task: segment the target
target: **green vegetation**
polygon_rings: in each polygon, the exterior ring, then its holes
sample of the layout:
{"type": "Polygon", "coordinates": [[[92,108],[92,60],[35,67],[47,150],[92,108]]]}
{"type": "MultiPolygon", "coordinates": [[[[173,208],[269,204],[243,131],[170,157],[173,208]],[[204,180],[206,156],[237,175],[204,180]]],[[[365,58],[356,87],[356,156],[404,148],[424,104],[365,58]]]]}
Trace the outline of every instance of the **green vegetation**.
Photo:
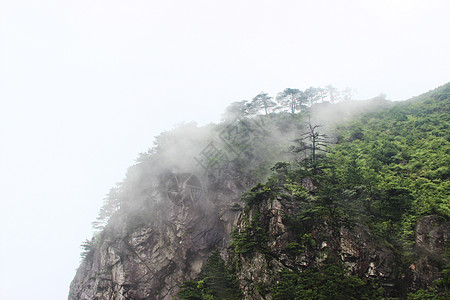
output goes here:
{"type": "Polygon", "coordinates": [[[450,103],[450,84],[442,88],[418,98],[398,104],[390,109],[381,112],[367,114],[351,125],[340,129],[338,143],[334,148],[323,171],[322,176],[317,182],[323,186],[334,180],[335,198],[350,214],[353,219],[364,220],[379,236],[404,246],[410,246],[413,241],[413,229],[418,218],[425,215],[436,214],[448,220],[450,216],[450,203],[449,199],[450,189],[450,117],[448,110],[450,103]]]}
{"type": "Polygon", "coordinates": [[[101,233],[97,233],[93,235],[94,236],[90,239],[91,240],[87,239],[81,244],[82,251],[80,255],[83,261],[84,260],[92,260],[94,255],[95,250],[99,247],[99,244],[101,233]]]}
{"type": "MultiPolygon", "coordinates": [[[[351,228],[358,223],[367,226],[381,243],[391,246],[400,264],[400,276],[410,263],[419,257],[414,246],[414,229],[421,216],[438,215],[444,223],[450,221],[450,113],[450,84],[411,100],[396,104],[390,108],[363,115],[351,124],[337,128],[337,142],[326,155],[316,155],[311,149],[314,145],[305,145],[303,139],[297,140],[298,145],[293,147],[300,159],[294,163],[279,162],[272,168],[274,174],[263,184],[258,184],[241,198],[247,207],[243,214],[250,220],[244,229],[233,232],[231,247],[237,255],[251,253],[255,251],[266,253],[267,237],[264,212],[259,210],[259,204],[277,197],[296,203],[300,210],[284,217],[284,223],[297,238],[286,246],[286,252],[292,255],[299,255],[309,247],[315,247],[315,239],[310,233],[317,231],[338,241],[343,227],[351,228]],[[325,223],[329,231],[321,230],[325,223]]],[[[280,282],[272,292],[274,299],[377,299],[380,291],[377,287],[349,274],[339,262],[326,260],[325,264],[310,267],[301,273],[287,271],[282,273],[280,282]]],[[[449,297],[448,270],[444,265],[448,258],[431,259],[432,264],[443,271],[443,277],[428,289],[409,294],[408,299],[443,299],[449,297]]],[[[311,126],[304,136],[322,136],[313,130],[319,128],[311,126]]],[[[332,255],[336,255],[336,249],[330,249],[332,255]]],[[[326,142],[322,137],[320,142],[324,146],[326,142]]],[[[407,296],[398,291],[400,297],[407,296]]]]}
{"type": "Polygon", "coordinates": [[[240,232],[237,228],[233,230],[231,234],[232,240],[230,246],[234,251],[235,253],[242,254],[249,253],[254,251],[258,251],[263,253],[267,251],[267,244],[268,240],[267,229],[260,226],[260,215],[256,214],[253,218],[249,225],[248,223],[240,232]]]}
{"type": "Polygon", "coordinates": [[[224,261],[221,257],[219,252],[216,250],[209,256],[199,280],[195,281],[187,281],[183,283],[178,294],[179,299],[194,300],[211,300],[218,299],[229,300],[242,299],[242,296],[237,285],[237,281],[236,278],[230,269],[226,266],[224,261]]]}
{"type": "MultiPolygon", "coordinates": [[[[397,279],[407,275],[408,266],[422,255],[415,247],[414,230],[420,217],[437,214],[443,223],[450,221],[450,83],[431,92],[407,101],[388,105],[382,109],[361,115],[350,123],[331,129],[311,122],[310,107],[316,104],[328,107],[337,100],[338,92],[335,88],[286,89],[275,98],[276,103],[265,93],[261,93],[252,100],[233,103],[227,110],[223,123],[207,128],[187,127],[160,135],[152,150],[140,157],[136,165],[131,168],[126,180],[110,191],[94,227],[102,229],[116,219],[125,222],[124,235],[149,222],[158,205],[165,207],[168,202],[154,200],[167,198],[164,186],[167,170],[176,169],[181,162],[185,168],[193,167],[192,157],[204,150],[199,144],[209,144],[205,140],[226,133],[222,137],[230,135],[234,132],[246,132],[245,141],[230,137],[228,148],[217,145],[223,156],[212,156],[206,165],[218,165],[234,151],[235,158],[222,167],[214,182],[208,182],[210,191],[225,190],[227,182],[242,190],[254,185],[241,199],[244,205],[240,227],[232,231],[230,249],[233,262],[241,258],[249,258],[256,252],[263,253],[266,257],[276,258],[279,253],[270,252],[269,215],[263,208],[276,199],[290,203],[290,209],[282,218],[283,225],[289,230],[289,240],[280,251],[291,258],[321,251],[322,257],[314,257],[309,265],[289,267],[279,273],[279,284],[263,287],[259,281],[257,288],[271,294],[274,299],[378,299],[383,291],[360,275],[351,274],[339,260],[339,242],[343,231],[360,225],[367,229],[380,245],[386,245],[394,254],[398,269],[397,279]],[[187,152],[175,160],[172,145],[195,149],[195,153],[187,152]],[[318,248],[322,241],[329,242],[325,250],[318,248]],[[227,127],[231,124],[237,125],[231,129],[227,127]]],[[[218,252],[212,252],[198,281],[185,281],[178,296],[182,299],[241,299],[233,272],[221,258],[218,252]]],[[[442,277],[428,288],[407,294],[406,287],[395,296],[411,299],[445,299],[449,292],[449,257],[430,260],[434,268],[442,271],[442,277]]],[[[95,240],[83,243],[83,257],[91,258],[95,240]]],[[[352,91],[347,91],[340,97],[349,99],[352,91]]],[[[241,206],[235,204],[231,210],[239,211],[241,206]]]]}
{"type": "Polygon", "coordinates": [[[366,224],[379,236],[407,251],[413,242],[413,229],[419,217],[432,214],[438,215],[448,221],[450,217],[450,130],[450,116],[448,112],[450,105],[450,84],[442,88],[418,98],[398,104],[390,109],[364,115],[354,123],[338,129],[338,143],[327,156],[320,159],[304,159],[296,166],[279,164],[273,169],[277,172],[268,182],[277,183],[292,196],[294,200],[301,200],[303,208],[301,215],[295,216],[301,224],[301,228],[309,228],[305,221],[317,218],[332,221],[337,228],[349,220],[366,224]],[[308,196],[301,186],[301,180],[307,178],[314,188],[308,196]]]}
{"type": "Polygon", "coordinates": [[[236,228],[231,232],[232,241],[230,246],[236,254],[241,254],[250,253],[254,251],[258,251],[263,253],[267,252],[267,243],[269,239],[268,234],[268,227],[258,210],[259,209],[253,209],[259,206],[263,200],[270,199],[275,195],[274,191],[269,186],[259,183],[248,192],[244,193],[241,199],[245,204],[245,211],[248,213],[253,212],[253,215],[245,215],[244,223],[245,225],[242,229],[236,228]]]}
{"type": "Polygon", "coordinates": [[[115,188],[111,188],[109,193],[103,201],[103,205],[100,210],[96,221],[92,222],[93,228],[96,229],[104,229],[110,218],[116,211],[120,209],[120,194],[121,192],[119,184],[115,188]]]}
{"type": "Polygon", "coordinates": [[[348,275],[348,271],[338,260],[329,258],[319,267],[310,268],[300,273],[299,272],[285,271],[281,273],[281,278],[278,284],[276,284],[271,293],[274,300],[298,300],[302,299],[315,300],[335,300],[346,299],[350,300],[375,299],[381,299],[380,295],[382,291],[373,287],[370,282],[366,282],[355,276],[348,275]]]}

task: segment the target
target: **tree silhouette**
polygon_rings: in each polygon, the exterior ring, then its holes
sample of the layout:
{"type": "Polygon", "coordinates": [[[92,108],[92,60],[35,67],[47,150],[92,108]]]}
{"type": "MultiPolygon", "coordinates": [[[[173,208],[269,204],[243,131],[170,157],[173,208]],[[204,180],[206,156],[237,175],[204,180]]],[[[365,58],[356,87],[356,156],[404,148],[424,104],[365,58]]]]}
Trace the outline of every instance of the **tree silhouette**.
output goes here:
{"type": "Polygon", "coordinates": [[[306,100],[304,96],[303,92],[298,89],[296,89],[286,88],[283,92],[279,93],[276,99],[279,104],[284,108],[288,108],[291,113],[294,114],[297,110],[301,110],[305,105],[306,100]]]}
{"type": "Polygon", "coordinates": [[[250,111],[255,113],[255,114],[261,110],[262,109],[264,109],[265,114],[268,115],[269,111],[269,109],[276,106],[277,104],[272,99],[272,97],[269,97],[267,93],[262,92],[255,96],[250,104],[250,111]]]}
{"type": "Polygon", "coordinates": [[[339,93],[338,89],[332,86],[333,85],[329,85],[324,88],[328,91],[327,92],[328,96],[331,103],[334,103],[338,101],[339,99],[339,93]]]}
{"type": "Polygon", "coordinates": [[[306,103],[307,103],[311,106],[319,100],[319,93],[317,88],[311,87],[304,91],[304,96],[306,103]]]}
{"type": "Polygon", "coordinates": [[[247,100],[241,100],[243,101],[238,101],[231,103],[227,108],[226,106],[225,112],[223,115],[223,120],[225,121],[229,121],[233,120],[237,118],[239,119],[244,117],[248,115],[249,113],[249,104],[247,100]]]}
{"type": "Polygon", "coordinates": [[[107,224],[109,219],[114,213],[120,209],[121,205],[120,192],[121,194],[121,187],[119,183],[115,188],[111,188],[107,196],[103,201],[103,205],[100,209],[99,214],[96,221],[92,222],[93,229],[103,229],[107,224]]]}
{"type": "Polygon", "coordinates": [[[300,138],[294,141],[299,145],[293,146],[291,150],[296,153],[304,152],[306,158],[309,151],[310,155],[311,161],[314,162],[320,157],[320,152],[327,152],[327,147],[329,143],[328,138],[325,134],[321,134],[318,130],[323,125],[312,125],[310,121],[306,122],[307,127],[306,132],[303,133],[300,138]]]}
{"type": "Polygon", "coordinates": [[[347,87],[348,88],[345,88],[341,93],[343,102],[344,101],[348,101],[352,100],[353,96],[353,92],[354,93],[352,89],[347,87]]]}
{"type": "Polygon", "coordinates": [[[328,90],[325,88],[320,87],[316,89],[318,94],[318,99],[322,100],[320,101],[323,102],[327,98],[328,94],[328,90]]]}

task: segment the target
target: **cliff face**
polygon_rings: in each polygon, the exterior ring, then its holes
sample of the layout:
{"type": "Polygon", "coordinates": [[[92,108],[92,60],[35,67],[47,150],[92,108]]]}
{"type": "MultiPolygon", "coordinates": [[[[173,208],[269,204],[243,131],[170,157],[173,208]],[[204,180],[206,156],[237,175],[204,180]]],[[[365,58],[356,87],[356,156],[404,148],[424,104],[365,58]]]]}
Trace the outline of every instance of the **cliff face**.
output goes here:
{"type": "MultiPolygon", "coordinates": [[[[194,205],[178,205],[171,203],[162,210],[147,224],[133,229],[127,228],[107,228],[91,256],[83,261],[71,285],[69,300],[105,299],[174,299],[183,281],[196,279],[204,266],[208,255],[215,249],[221,249],[227,263],[237,265],[236,272],[239,287],[245,299],[271,299],[270,291],[279,281],[281,271],[301,272],[314,265],[319,264],[332,254],[338,256],[352,274],[361,278],[371,279],[383,287],[389,296],[398,296],[404,290],[427,286],[441,275],[432,259],[443,255],[445,244],[449,239],[450,223],[444,223],[435,216],[424,217],[418,223],[416,230],[416,247],[422,255],[412,263],[402,276],[399,272],[402,265],[393,248],[376,239],[366,226],[359,224],[349,227],[331,228],[330,224],[321,224],[313,230],[302,251],[295,251],[292,246],[298,242],[297,232],[289,226],[289,217],[300,211],[300,207],[294,202],[279,197],[273,200],[265,200],[250,210],[242,211],[237,209],[237,202],[229,201],[220,206],[207,206],[201,203],[194,205]],[[230,229],[236,226],[238,232],[248,231],[248,222],[253,219],[266,233],[266,239],[263,244],[243,253],[238,253],[227,247],[230,239],[230,229]]],[[[214,202],[226,200],[217,198],[214,202]]]]}
{"type": "Polygon", "coordinates": [[[416,238],[414,248],[418,254],[408,268],[402,271],[405,267],[394,247],[376,238],[367,227],[361,224],[335,227],[326,223],[318,224],[303,245],[299,245],[298,233],[289,224],[289,216],[294,215],[300,211],[299,205],[280,197],[276,199],[263,201],[247,212],[243,212],[237,225],[238,232],[244,232],[249,230],[249,224],[254,220],[253,226],[262,228],[267,234],[265,248],[256,247],[249,251],[236,254],[236,251],[229,251],[228,261],[238,265],[237,274],[240,288],[243,292],[246,299],[272,299],[271,293],[274,286],[282,280],[280,274],[284,271],[300,273],[311,267],[321,265],[327,257],[332,256],[338,257],[345,266],[350,274],[373,282],[384,289],[384,296],[393,297],[401,297],[409,291],[426,287],[441,276],[436,259],[441,260],[450,234],[450,224],[435,216],[427,216],[420,219],[415,231],[416,238]]]}
{"type": "Polygon", "coordinates": [[[181,289],[184,299],[224,299],[224,288],[214,280],[220,278],[230,292],[229,299],[269,299],[377,299],[385,297],[420,299],[428,292],[428,299],[448,299],[449,281],[447,276],[450,223],[448,194],[450,174],[448,167],[448,105],[450,89],[449,85],[402,105],[393,106],[387,110],[363,116],[358,123],[337,130],[333,135],[336,143],[331,152],[325,149],[328,143],[318,124],[312,127],[309,115],[276,114],[199,129],[192,125],[162,135],[157,142],[157,147],[141,157],[120,186],[109,195],[98,220],[107,224],[95,238],[86,244],[83,261],[71,285],[69,299],[174,299],[181,289]],[[214,256],[216,261],[210,269],[207,259],[214,256]],[[304,129],[304,121],[309,119],[309,131],[304,129]],[[216,248],[224,260],[219,264],[216,248]],[[293,142],[297,134],[304,137],[293,142]],[[438,285],[432,283],[443,276],[438,285]]]}
{"type": "Polygon", "coordinates": [[[200,201],[193,203],[181,195],[178,201],[169,201],[156,209],[155,213],[143,224],[133,225],[133,219],[127,219],[128,226],[108,226],[97,239],[97,244],[80,266],[70,287],[69,299],[77,300],[100,299],[173,299],[183,281],[195,279],[199,275],[206,260],[211,251],[217,248],[222,248],[226,245],[229,238],[230,229],[234,226],[239,212],[230,208],[231,202],[235,197],[233,191],[229,190],[225,202],[224,195],[216,194],[212,202],[204,197],[200,201]],[[212,205],[218,203],[222,205],[212,205]]]}
{"type": "Polygon", "coordinates": [[[445,263],[444,253],[446,246],[450,240],[450,222],[443,222],[442,219],[434,215],[422,217],[418,222],[415,231],[415,248],[419,256],[420,257],[410,264],[406,273],[407,274],[408,286],[413,290],[420,288],[425,288],[432,282],[440,277],[440,274],[438,265],[445,263]]]}

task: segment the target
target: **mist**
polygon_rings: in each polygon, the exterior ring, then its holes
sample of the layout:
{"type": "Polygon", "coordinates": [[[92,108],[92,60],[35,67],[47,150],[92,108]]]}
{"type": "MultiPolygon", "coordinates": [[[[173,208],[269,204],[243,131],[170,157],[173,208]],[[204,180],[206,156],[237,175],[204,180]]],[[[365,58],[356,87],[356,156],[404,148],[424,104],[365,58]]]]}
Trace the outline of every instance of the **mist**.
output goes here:
{"type": "Polygon", "coordinates": [[[307,157],[307,153],[301,155],[291,150],[298,144],[297,140],[307,132],[309,124],[318,125],[320,133],[326,137],[331,149],[336,140],[336,130],[340,125],[349,124],[363,114],[384,108],[394,104],[381,96],[366,100],[336,100],[333,104],[325,100],[305,106],[295,114],[289,112],[287,106],[280,105],[274,106],[269,110],[251,108],[251,101],[239,101],[231,103],[224,111],[221,122],[199,126],[196,122],[183,123],[155,137],[154,145],[138,157],[135,164],[128,169],[125,179],[107,196],[96,222],[96,228],[102,230],[107,226],[111,230],[123,231],[126,222],[135,222],[138,214],[143,222],[152,222],[153,217],[170,224],[164,212],[174,206],[187,207],[194,205],[195,209],[205,211],[212,214],[224,209],[221,192],[234,199],[232,203],[238,203],[240,195],[258,182],[264,182],[271,173],[271,169],[278,161],[296,163],[307,157]],[[194,200],[185,186],[190,179],[199,190],[198,197],[194,200]]]}
{"type": "MultiPolygon", "coordinates": [[[[168,202],[152,192],[160,184],[159,172],[177,173],[194,172],[206,190],[201,196],[205,198],[210,177],[195,159],[210,143],[219,146],[221,129],[206,124],[220,122],[224,109],[233,101],[250,100],[261,90],[274,97],[286,87],[295,87],[304,90],[310,86],[325,86],[331,83],[337,86],[355,88],[355,99],[368,99],[383,92],[392,100],[403,100],[448,82],[450,42],[447,38],[449,1],[430,1],[425,4],[414,1],[317,1],[313,2],[295,1],[162,2],[148,1],[54,1],[4,0],[0,10],[0,181],[0,239],[0,299],[64,299],[79,261],[80,244],[92,236],[91,222],[95,220],[112,187],[117,187],[124,202],[134,198],[138,203],[168,202]],[[192,120],[198,125],[191,125],[193,138],[177,137],[185,142],[168,141],[167,145],[182,143],[176,147],[166,147],[173,155],[160,154],[161,162],[148,149],[160,133],[192,120]],[[142,160],[135,161],[139,153],[143,153],[142,160]]],[[[274,125],[273,133],[264,138],[280,145],[296,139],[274,125]]],[[[268,159],[274,153],[257,154],[268,159]]],[[[259,167],[255,157],[253,169],[259,167]]],[[[271,168],[269,163],[261,169],[271,168]]]]}

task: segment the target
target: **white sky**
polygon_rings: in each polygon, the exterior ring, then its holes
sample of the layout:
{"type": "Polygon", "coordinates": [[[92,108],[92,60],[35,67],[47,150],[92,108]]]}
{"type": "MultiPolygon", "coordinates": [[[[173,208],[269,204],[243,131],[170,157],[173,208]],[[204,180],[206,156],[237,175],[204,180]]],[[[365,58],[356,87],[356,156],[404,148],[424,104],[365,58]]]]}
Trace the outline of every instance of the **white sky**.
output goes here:
{"type": "Polygon", "coordinates": [[[194,120],[201,124],[219,120],[222,111],[230,102],[251,98],[262,90],[274,94],[287,87],[298,88],[331,84],[339,88],[350,87],[357,90],[356,98],[370,98],[384,91],[390,99],[401,100],[427,91],[450,81],[449,1],[384,0],[326,1],[275,1],[259,0],[251,1],[83,0],[0,0],[0,299],[10,300],[65,299],[72,279],[78,266],[81,242],[92,235],[91,223],[95,218],[105,195],[115,183],[122,180],[126,171],[140,152],[146,151],[152,144],[154,136],[180,122],[194,120]]]}

